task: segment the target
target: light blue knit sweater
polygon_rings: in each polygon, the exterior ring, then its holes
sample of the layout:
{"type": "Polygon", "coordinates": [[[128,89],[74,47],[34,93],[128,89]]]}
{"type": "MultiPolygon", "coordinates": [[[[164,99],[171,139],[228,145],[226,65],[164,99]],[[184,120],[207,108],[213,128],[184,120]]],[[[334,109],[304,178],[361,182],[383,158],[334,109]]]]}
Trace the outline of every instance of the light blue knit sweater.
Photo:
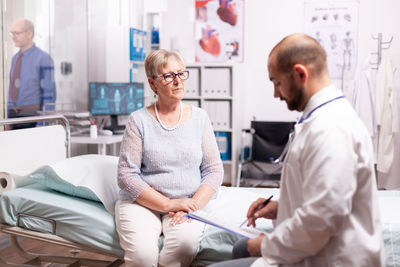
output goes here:
{"type": "Polygon", "coordinates": [[[118,183],[121,189],[120,199],[136,199],[146,187],[150,186],[168,198],[184,198],[193,196],[201,184],[206,184],[217,190],[223,179],[223,168],[215,138],[210,121],[205,111],[196,107],[192,107],[192,115],[190,119],[174,130],[170,131],[163,129],[157,120],[144,108],[134,112],[129,117],[121,147],[118,169],[118,183]]]}

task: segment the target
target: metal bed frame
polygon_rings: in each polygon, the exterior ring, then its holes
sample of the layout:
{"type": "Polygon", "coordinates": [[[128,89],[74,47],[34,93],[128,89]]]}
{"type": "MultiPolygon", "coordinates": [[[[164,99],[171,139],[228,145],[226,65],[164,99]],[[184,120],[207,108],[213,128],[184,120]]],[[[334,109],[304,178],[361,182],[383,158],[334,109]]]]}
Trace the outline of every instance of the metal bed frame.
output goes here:
{"type": "MultiPolygon", "coordinates": [[[[124,262],[117,255],[94,249],[88,246],[76,243],[55,235],[28,230],[17,226],[12,226],[0,224],[0,231],[9,235],[11,245],[18,255],[27,260],[24,264],[18,264],[6,262],[0,258],[0,265],[5,267],[18,266],[41,266],[42,262],[65,264],[69,266],[119,266],[124,262]],[[22,248],[17,238],[18,236],[46,242],[52,244],[64,246],[76,250],[80,250],[97,253],[104,255],[113,257],[118,259],[113,261],[109,261],[75,257],[50,255],[46,254],[41,254],[28,252],[22,248]]],[[[70,128],[68,120],[62,114],[53,114],[55,115],[35,116],[0,120],[0,129],[4,126],[9,125],[36,122],[45,122],[51,124],[55,123],[63,126],[66,133],[66,138],[65,142],[67,158],[71,156],[70,141],[70,128]]]]}

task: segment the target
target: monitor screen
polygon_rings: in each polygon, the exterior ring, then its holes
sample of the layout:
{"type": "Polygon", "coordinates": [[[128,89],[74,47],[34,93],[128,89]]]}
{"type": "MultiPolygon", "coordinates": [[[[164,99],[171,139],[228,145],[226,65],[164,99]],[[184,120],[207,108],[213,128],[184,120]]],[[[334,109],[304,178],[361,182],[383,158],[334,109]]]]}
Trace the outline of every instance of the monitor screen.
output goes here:
{"type": "Polygon", "coordinates": [[[90,111],[92,115],[127,115],[138,109],[142,108],[144,105],[144,83],[89,83],[90,105],[90,111]]]}

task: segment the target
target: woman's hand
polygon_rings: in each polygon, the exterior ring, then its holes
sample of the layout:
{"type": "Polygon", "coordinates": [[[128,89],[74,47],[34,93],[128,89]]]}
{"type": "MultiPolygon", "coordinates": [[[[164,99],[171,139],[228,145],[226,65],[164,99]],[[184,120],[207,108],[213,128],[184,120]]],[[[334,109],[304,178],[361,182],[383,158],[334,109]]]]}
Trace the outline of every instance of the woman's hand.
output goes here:
{"type": "Polygon", "coordinates": [[[192,220],[184,216],[188,213],[181,211],[177,211],[179,212],[169,212],[169,214],[172,218],[170,222],[171,225],[174,225],[184,223],[185,221],[189,222],[192,220]]]}
{"type": "Polygon", "coordinates": [[[175,212],[182,211],[187,212],[194,211],[199,209],[199,205],[197,200],[189,198],[183,198],[181,199],[170,199],[169,202],[168,208],[168,212],[175,212]]]}

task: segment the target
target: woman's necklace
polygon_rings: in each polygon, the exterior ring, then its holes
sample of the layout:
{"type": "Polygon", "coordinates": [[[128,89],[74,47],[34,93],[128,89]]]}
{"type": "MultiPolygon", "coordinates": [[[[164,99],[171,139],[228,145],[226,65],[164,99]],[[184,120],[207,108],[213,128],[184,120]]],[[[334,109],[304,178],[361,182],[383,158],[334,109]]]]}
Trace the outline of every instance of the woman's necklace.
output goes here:
{"type": "Polygon", "coordinates": [[[181,121],[183,112],[183,106],[181,101],[180,103],[180,115],[177,124],[174,126],[166,126],[164,125],[159,117],[157,107],[157,103],[154,104],[155,114],[158,121],[163,129],[170,131],[175,130],[179,125],[181,121]]]}

